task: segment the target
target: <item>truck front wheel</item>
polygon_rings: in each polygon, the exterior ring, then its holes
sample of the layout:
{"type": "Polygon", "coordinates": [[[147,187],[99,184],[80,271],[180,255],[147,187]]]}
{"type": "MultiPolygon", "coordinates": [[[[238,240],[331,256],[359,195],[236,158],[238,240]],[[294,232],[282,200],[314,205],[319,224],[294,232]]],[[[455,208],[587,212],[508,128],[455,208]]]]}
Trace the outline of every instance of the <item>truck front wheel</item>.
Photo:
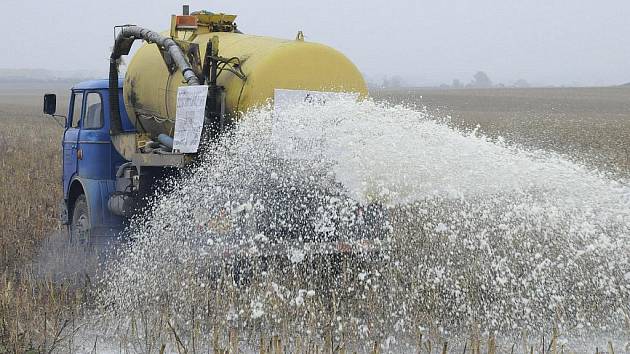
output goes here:
{"type": "Polygon", "coordinates": [[[70,226],[70,244],[89,246],[91,243],[91,229],[90,218],[87,200],[84,194],[80,194],[77,198],[74,204],[70,226]]]}

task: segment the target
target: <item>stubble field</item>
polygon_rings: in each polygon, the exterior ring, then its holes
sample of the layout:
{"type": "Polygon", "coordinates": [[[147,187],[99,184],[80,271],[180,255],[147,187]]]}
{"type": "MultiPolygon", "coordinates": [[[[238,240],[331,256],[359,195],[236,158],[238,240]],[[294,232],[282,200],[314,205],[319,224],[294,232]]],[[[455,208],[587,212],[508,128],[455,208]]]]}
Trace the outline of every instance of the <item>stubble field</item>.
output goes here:
{"type": "Polygon", "coordinates": [[[373,96],[394,103],[416,104],[420,110],[424,107],[438,117],[450,117],[450,124],[464,129],[474,129],[478,124],[480,131],[493,137],[501,136],[511,143],[520,144],[529,148],[549,150],[563,154],[578,162],[626,177],[630,175],[630,87],[607,87],[605,88],[543,88],[509,89],[447,90],[405,89],[374,92],[373,96]]]}
{"type": "MultiPolygon", "coordinates": [[[[0,214],[0,351],[21,352],[29,349],[41,352],[58,349],[75,329],[72,319],[78,316],[79,306],[85,295],[84,289],[77,285],[77,279],[64,282],[53,281],[55,273],[45,271],[36,260],[41,259],[42,244],[47,236],[64,231],[57,219],[59,202],[61,198],[61,138],[64,130],[49,118],[40,114],[43,93],[52,92],[58,93],[58,110],[62,115],[66,111],[68,87],[57,85],[44,89],[29,87],[13,88],[0,85],[0,214]]],[[[619,178],[627,178],[630,174],[630,88],[561,88],[553,89],[428,90],[419,89],[372,92],[374,99],[416,106],[446,120],[450,125],[465,129],[475,129],[494,138],[502,137],[509,143],[561,153],[592,168],[608,172],[619,178]]],[[[90,280],[79,279],[84,283],[90,280]]]]}

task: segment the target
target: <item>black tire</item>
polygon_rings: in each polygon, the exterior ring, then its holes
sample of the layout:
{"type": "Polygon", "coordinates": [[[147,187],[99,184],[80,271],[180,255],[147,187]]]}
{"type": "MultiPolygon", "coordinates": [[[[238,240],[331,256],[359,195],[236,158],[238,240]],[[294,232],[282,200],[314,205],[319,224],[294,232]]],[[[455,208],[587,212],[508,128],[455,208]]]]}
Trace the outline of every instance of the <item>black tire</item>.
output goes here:
{"type": "Polygon", "coordinates": [[[92,230],[91,228],[89,210],[87,200],[84,194],[80,194],[77,198],[72,209],[72,216],[70,224],[69,240],[70,244],[78,246],[91,247],[92,245],[92,230]]]}
{"type": "Polygon", "coordinates": [[[253,267],[251,263],[247,258],[243,257],[238,257],[232,265],[232,269],[233,279],[234,283],[239,287],[246,287],[250,284],[253,277],[254,273],[253,267]]]}

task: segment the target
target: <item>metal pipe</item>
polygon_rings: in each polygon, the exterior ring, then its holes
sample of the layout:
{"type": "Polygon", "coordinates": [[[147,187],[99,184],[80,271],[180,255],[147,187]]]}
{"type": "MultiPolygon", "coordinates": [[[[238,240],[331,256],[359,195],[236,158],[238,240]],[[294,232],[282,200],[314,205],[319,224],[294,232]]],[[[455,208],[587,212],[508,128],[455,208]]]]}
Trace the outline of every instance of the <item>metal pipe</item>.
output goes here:
{"type": "Polygon", "coordinates": [[[173,138],[165,134],[159,134],[157,138],[157,139],[161,144],[165,146],[170,150],[172,150],[173,146],[173,138]]]}
{"type": "Polygon", "coordinates": [[[128,162],[123,164],[117,169],[116,176],[118,178],[122,177],[125,169],[134,165],[133,164],[132,162],[128,162]]]}
{"type": "Polygon", "coordinates": [[[116,135],[122,133],[122,124],[120,116],[120,111],[118,85],[118,59],[110,59],[109,82],[109,93],[110,115],[110,135],[116,135]]]}

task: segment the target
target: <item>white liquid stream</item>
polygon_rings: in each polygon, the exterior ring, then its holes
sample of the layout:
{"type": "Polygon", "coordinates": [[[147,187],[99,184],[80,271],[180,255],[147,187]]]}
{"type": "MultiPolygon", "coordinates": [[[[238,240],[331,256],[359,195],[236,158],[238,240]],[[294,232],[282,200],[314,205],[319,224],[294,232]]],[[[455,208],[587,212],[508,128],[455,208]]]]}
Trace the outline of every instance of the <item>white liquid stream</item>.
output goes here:
{"type": "MultiPolygon", "coordinates": [[[[301,104],[288,107],[279,115],[265,109],[247,114],[233,136],[213,148],[214,154],[188,178],[178,183],[175,192],[158,200],[149,219],[136,223],[136,240],[110,268],[103,281],[105,288],[100,297],[123,315],[152,309],[168,295],[168,307],[175,317],[194,304],[204,304],[208,282],[198,276],[217,245],[231,243],[218,232],[226,215],[249,215],[276,206],[299,205],[301,200],[285,200],[252,187],[269,183],[289,187],[328,185],[321,176],[340,182],[349,197],[362,203],[379,202],[408,216],[393,221],[392,241],[399,254],[394,254],[382,273],[392,274],[388,291],[369,289],[393,298],[378,300],[367,319],[354,312],[339,315],[343,323],[352,323],[362,337],[370,337],[374,319],[382,319],[383,327],[397,329],[395,333],[412,335],[409,328],[420,326],[418,313],[426,313],[436,327],[460,325],[473,319],[489,329],[517,330],[556,323],[607,329],[606,322],[621,324],[630,299],[630,188],[626,182],[612,180],[554,154],[541,151],[528,151],[474,134],[457,131],[420,112],[397,106],[341,100],[317,104],[301,104]],[[199,224],[212,224],[213,230],[200,232],[199,224]],[[593,323],[593,313],[606,317],[599,323],[593,323]],[[285,166],[274,165],[277,158],[291,162],[285,166]]],[[[272,323],[279,318],[298,322],[310,317],[301,311],[323,295],[311,289],[308,278],[296,280],[287,274],[285,285],[276,279],[255,289],[239,291],[239,312],[226,305],[212,312],[230,323],[272,323]]],[[[358,274],[356,281],[363,285],[375,270],[358,274]]],[[[301,252],[287,255],[299,264],[305,258],[301,252]]],[[[251,237],[266,242],[267,235],[258,234],[251,237]]]]}

